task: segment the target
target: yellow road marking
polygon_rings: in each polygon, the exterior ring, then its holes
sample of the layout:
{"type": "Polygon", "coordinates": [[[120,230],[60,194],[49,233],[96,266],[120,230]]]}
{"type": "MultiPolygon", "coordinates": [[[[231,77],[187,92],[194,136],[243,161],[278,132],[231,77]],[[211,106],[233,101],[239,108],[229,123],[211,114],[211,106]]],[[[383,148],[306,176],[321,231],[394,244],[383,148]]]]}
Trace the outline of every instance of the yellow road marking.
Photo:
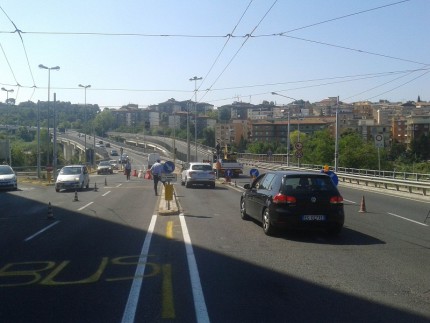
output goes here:
{"type": "Polygon", "coordinates": [[[172,274],[171,264],[167,264],[162,266],[163,279],[162,280],[162,319],[175,319],[175,311],[173,297],[172,274]]]}
{"type": "Polygon", "coordinates": [[[169,239],[173,239],[173,221],[168,221],[166,227],[166,237],[169,239]]]}

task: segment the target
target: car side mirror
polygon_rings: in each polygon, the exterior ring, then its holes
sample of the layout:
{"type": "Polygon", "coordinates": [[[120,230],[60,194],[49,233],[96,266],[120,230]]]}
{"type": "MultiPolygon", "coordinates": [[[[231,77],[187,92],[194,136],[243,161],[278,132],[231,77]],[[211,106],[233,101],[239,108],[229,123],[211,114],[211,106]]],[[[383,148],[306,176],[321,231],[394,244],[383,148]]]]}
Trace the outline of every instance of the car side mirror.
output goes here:
{"type": "Polygon", "coordinates": [[[246,189],[247,190],[251,188],[251,185],[248,183],[243,186],[245,190],[246,189]]]}

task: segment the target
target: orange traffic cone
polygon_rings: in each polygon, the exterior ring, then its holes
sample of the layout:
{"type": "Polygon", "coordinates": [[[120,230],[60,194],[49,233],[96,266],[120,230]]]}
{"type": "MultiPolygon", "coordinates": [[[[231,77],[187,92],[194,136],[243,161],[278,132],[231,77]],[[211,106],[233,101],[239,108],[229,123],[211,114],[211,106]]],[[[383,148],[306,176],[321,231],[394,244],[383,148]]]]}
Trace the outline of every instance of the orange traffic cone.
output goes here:
{"type": "Polygon", "coordinates": [[[361,202],[360,207],[360,208],[359,212],[361,213],[365,213],[368,211],[366,210],[365,199],[363,195],[361,202]]]}

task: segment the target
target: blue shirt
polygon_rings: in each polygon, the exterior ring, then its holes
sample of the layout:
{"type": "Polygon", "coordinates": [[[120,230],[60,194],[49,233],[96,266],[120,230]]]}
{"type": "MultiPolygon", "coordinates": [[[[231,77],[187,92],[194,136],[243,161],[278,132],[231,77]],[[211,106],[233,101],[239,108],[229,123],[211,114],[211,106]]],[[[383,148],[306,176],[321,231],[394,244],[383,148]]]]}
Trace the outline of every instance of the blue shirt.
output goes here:
{"type": "Polygon", "coordinates": [[[162,164],[158,162],[156,162],[156,163],[152,165],[151,169],[150,169],[152,174],[155,175],[161,176],[161,175],[163,171],[163,164],[162,164]]]}

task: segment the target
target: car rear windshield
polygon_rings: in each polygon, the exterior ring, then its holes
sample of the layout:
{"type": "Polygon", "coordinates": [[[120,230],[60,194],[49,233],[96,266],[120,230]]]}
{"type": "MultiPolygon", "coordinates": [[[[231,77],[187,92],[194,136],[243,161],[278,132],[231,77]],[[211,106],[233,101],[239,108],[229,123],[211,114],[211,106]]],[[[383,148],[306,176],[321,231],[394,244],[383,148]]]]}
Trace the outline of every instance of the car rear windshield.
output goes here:
{"type": "Polygon", "coordinates": [[[192,170],[210,171],[212,171],[212,166],[210,165],[192,165],[192,170]]]}
{"type": "Polygon", "coordinates": [[[332,181],[329,176],[306,176],[300,175],[302,176],[291,176],[284,178],[283,184],[283,188],[287,195],[288,194],[301,192],[308,191],[331,191],[336,189],[332,181]]]}

